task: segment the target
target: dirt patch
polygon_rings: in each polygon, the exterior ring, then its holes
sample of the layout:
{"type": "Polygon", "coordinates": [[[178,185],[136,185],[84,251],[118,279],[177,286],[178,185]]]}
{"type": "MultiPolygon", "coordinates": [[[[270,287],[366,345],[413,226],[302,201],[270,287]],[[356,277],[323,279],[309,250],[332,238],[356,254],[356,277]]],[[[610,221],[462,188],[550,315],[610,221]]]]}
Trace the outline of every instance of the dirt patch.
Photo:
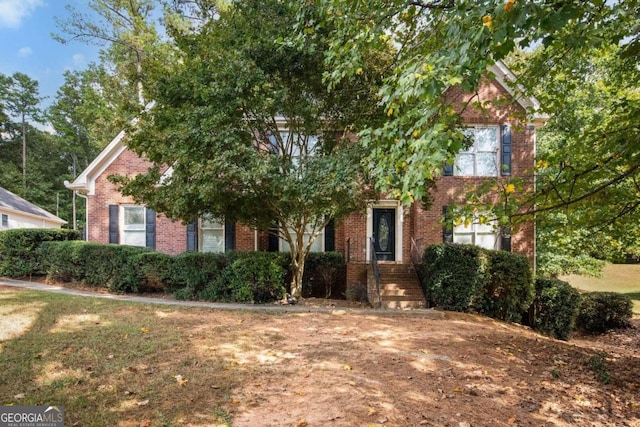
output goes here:
{"type": "MultiPolygon", "coordinates": [[[[305,300],[302,304],[335,305],[333,312],[293,313],[230,312],[204,309],[131,305],[114,309],[110,328],[116,328],[120,317],[136,320],[123,344],[135,337],[150,343],[172,333],[176,338],[155,350],[139,347],[140,360],[127,353],[129,367],[121,371],[107,372],[107,367],[125,348],[90,346],[78,340],[74,345],[91,353],[91,374],[68,385],[63,391],[85,396],[87,412],[92,410],[91,392],[98,395],[102,411],[117,411],[119,426],[159,425],[308,426],[580,426],[640,426],[640,320],[634,320],[632,328],[597,337],[578,337],[566,343],[544,337],[523,326],[508,324],[473,315],[446,312],[442,319],[422,317],[419,310],[410,312],[392,311],[383,315],[366,310],[355,312],[339,309],[344,302],[305,300]],[[95,360],[107,361],[96,366],[95,360]]],[[[106,316],[107,302],[101,302],[99,306],[83,305],[83,314],[106,316]]],[[[67,372],[88,372],[85,366],[74,364],[68,355],[61,367],[67,372]]],[[[21,390],[15,389],[0,395],[8,403],[21,390]]],[[[94,339],[91,328],[86,329],[87,340],[94,339]]],[[[79,340],[79,332],[67,332],[79,340]]]]}

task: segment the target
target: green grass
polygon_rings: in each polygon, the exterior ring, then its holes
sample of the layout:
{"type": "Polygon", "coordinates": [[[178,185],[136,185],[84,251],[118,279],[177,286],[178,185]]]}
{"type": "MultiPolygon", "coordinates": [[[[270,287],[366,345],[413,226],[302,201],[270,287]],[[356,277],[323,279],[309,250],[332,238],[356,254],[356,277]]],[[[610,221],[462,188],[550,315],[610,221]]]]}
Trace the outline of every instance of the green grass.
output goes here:
{"type": "Polygon", "coordinates": [[[589,292],[599,291],[616,292],[627,295],[632,299],[634,306],[633,308],[634,316],[640,316],[640,265],[628,264],[609,264],[603,269],[603,273],[601,277],[595,277],[571,275],[561,277],[561,279],[567,281],[573,286],[581,290],[589,292]]]}
{"type": "Polygon", "coordinates": [[[187,338],[192,329],[198,326],[199,309],[182,312],[171,308],[29,291],[5,291],[0,292],[0,405],[62,405],[65,409],[65,424],[88,426],[140,425],[142,420],[154,419],[152,426],[174,424],[186,400],[192,407],[209,408],[209,424],[213,425],[217,416],[212,411],[226,401],[229,390],[225,384],[231,384],[227,373],[220,368],[222,362],[214,358],[195,364],[187,338]],[[189,379],[189,387],[181,387],[174,377],[178,373],[189,379]],[[219,380],[222,386],[215,390],[210,387],[210,380],[219,380]],[[158,412],[170,422],[159,422],[158,412]]]}

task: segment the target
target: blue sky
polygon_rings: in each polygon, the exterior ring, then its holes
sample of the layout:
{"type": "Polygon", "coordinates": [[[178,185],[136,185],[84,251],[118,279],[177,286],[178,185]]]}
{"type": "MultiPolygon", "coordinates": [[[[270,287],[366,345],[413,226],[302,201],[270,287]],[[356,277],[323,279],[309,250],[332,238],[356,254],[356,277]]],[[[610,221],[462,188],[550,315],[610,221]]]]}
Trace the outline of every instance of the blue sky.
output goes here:
{"type": "Polygon", "coordinates": [[[55,23],[54,17],[64,18],[69,15],[64,6],[69,4],[78,10],[87,11],[87,0],[0,0],[0,74],[9,75],[20,71],[39,82],[40,95],[50,97],[43,102],[43,106],[48,106],[53,100],[57,90],[63,83],[63,73],[67,70],[84,70],[89,63],[98,61],[99,47],[78,42],[74,42],[64,45],[52,39],[51,32],[60,32],[55,23]]]}

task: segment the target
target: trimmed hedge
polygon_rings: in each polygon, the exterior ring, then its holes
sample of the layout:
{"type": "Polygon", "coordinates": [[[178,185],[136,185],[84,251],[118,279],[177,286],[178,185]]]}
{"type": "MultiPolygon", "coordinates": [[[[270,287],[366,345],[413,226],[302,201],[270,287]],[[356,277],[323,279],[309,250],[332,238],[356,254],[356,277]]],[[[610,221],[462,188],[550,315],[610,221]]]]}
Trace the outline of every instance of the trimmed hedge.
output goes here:
{"type": "Polygon", "coordinates": [[[580,293],[566,282],[558,279],[542,279],[538,278],[535,282],[535,298],[529,309],[529,326],[538,331],[562,340],[568,340],[570,335],[574,328],[580,300],[580,293]]]}
{"type": "Polygon", "coordinates": [[[490,317],[511,322],[520,322],[522,318],[522,313],[526,312],[534,298],[534,290],[532,272],[528,261],[524,256],[504,251],[484,251],[488,259],[487,277],[478,310],[490,317]]]}
{"type": "Polygon", "coordinates": [[[110,245],[81,241],[70,241],[68,242],[53,242],[43,243],[39,252],[42,260],[45,274],[50,278],[63,281],[79,281],[91,287],[103,287],[113,292],[134,293],[139,292],[143,287],[144,277],[140,268],[140,255],[151,252],[148,248],[121,245],[110,245]]]}
{"type": "Polygon", "coordinates": [[[629,327],[633,312],[633,306],[632,301],[628,296],[612,292],[592,292],[581,294],[576,323],[576,328],[588,334],[595,334],[604,333],[611,329],[624,328],[629,327]]]}
{"type": "Polygon", "coordinates": [[[63,241],[76,240],[80,238],[80,232],[66,229],[45,229],[33,228],[31,229],[13,229],[0,232],[0,275],[11,277],[18,277],[43,274],[38,253],[38,249],[42,242],[55,241],[63,241]]]}
{"type": "Polygon", "coordinates": [[[469,245],[451,244],[430,245],[425,250],[422,261],[423,288],[429,305],[453,311],[466,311],[475,310],[478,306],[479,300],[486,281],[487,258],[481,248],[469,245]]]}
{"type": "Polygon", "coordinates": [[[534,292],[531,269],[527,260],[524,256],[503,251],[492,251],[482,249],[476,246],[446,243],[427,247],[424,253],[422,267],[423,289],[430,305],[449,310],[466,312],[471,311],[482,313],[494,318],[509,321],[520,321],[522,314],[529,306],[533,298],[534,292]]]}

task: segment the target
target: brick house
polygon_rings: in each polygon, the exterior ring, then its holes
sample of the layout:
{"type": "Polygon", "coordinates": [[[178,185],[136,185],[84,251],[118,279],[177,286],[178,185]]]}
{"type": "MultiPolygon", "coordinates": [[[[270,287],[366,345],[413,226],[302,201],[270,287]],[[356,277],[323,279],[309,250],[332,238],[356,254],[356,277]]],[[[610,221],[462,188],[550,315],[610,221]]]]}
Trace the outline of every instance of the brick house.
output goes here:
{"type": "MultiPolygon", "coordinates": [[[[496,78],[484,81],[476,94],[468,94],[453,86],[444,94],[460,112],[469,100],[473,101],[462,113],[463,120],[474,139],[473,147],[457,156],[455,165],[446,167],[433,192],[433,205],[426,211],[420,202],[404,208],[395,200],[373,200],[365,211],[353,214],[341,222],[329,225],[314,244],[313,251],[341,251],[347,264],[346,277],[347,285],[369,285],[370,301],[376,297],[372,295],[372,277],[369,266],[374,251],[380,263],[382,281],[389,295],[381,297],[389,307],[424,305],[424,298],[417,286],[410,260],[426,246],[447,241],[477,244],[488,248],[509,250],[523,254],[534,264],[535,254],[534,224],[526,224],[510,235],[504,235],[489,226],[474,225],[443,228],[443,213],[448,206],[461,201],[462,187],[480,182],[488,177],[513,176],[525,177],[533,185],[533,177],[524,173],[534,166],[535,144],[535,125],[542,122],[542,117],[530,113],[538,107],[536,99],[515,97],[517,102],[496,103],[480,110],[471,106],[476,101],[480,103],[500,99],[514,100],[514,90],[508,85],[515,77],[502,63],[496,63],[490,70],[496,78]],[[370,244],[369,238],[374,235],[379,237],[370,244]],[[528,117],[524,124],[516,117],[528,117]]],[[[74,181],[66,184],[69,189],[76,191],[87,200],[87,240],[97,242],[147,246],[168,254],[176,254],[186,251],[285,251],[287,244],[265,230],[255,230],[241,224],[224,224],[202,220],[186,225],[172,221],[120,194],[114,185],[106,179],[110,175],[134,175],[146,171],[150,164],[125,147],[124,135],[122,131],[74,181]]]]}

